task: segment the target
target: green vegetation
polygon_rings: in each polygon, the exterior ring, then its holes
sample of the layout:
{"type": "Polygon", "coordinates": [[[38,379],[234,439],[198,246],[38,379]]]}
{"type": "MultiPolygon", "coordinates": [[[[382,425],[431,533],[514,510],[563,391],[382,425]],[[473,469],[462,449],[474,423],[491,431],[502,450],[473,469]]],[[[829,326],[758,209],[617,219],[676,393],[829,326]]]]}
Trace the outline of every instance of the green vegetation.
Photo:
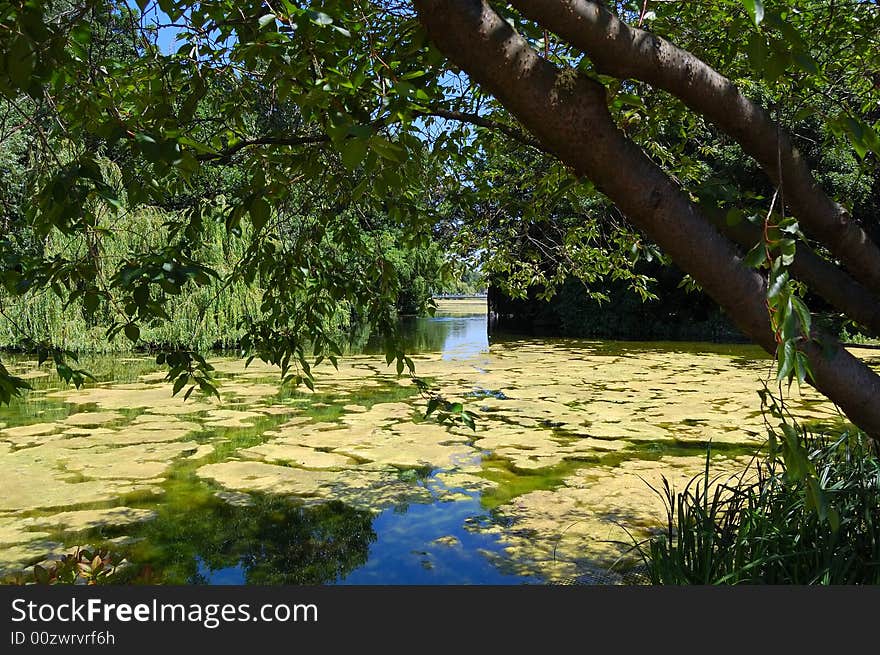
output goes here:
{"type": "Polygon", "coordinates": [[[293,503],[282,497],[250,495],[245,506],[231,504],[210,493],[200,498],[188,498],[189,502],[199,501],[198,506],[182,514],[178,505],[173,515],[170,509],[139,532],[144,541],[130,549],[130,558],[138,563],[124,572],[126,582],[158,584],[198,584],[206,582],[205,572],[241,566],[243,579],[250,584],[320,584],[338,581],[351,571],[366,562],[369,546],[375,539],[370,512],[354,509],[339,502],[331,502],[311,507],[293,503]]]}
{"type": "Polygon", "coordinates": [[[659,491],[665,502],[668,520],[665,530],[642,548],[649,578],[655,584],[880,584],[880,460],[871,441],[861,432],[846,432],[841,435],[814,434],[804,430],[798,432],[794,446],[804,451],[811,476],[790,457],[759,458],[739,476],[725,480],[711,475],[708,458],[704,475],[696,477],[679,492],[667,484],[659,491]]]}
{"type": "MultiPolygon", "coordinates": [[[[612,338],[729,338],[738,331],[776,359],[776,383],[818,388],[866,438],[880,444],[880,376],[863,350],[855,354],[837,338],[864,342],[880,335],[880,4],[829,0],[710,0],[698,2],[551,0],[277,0],[50,0],[0,0],[0,345],[52,363],[60,379],[79,388],[95,379],[79,353],[150,350],[175,395],[219,397],[223,379],[208,358],[218,348],[277,367],[281,384],[314,391],[319,364],[338,367],[350,341],[367,342],[399,376],[408,374],[427,401],[424,418],[453,418],[477,433],[465,396],[445,399],[417,377],[411,351],[431,335],[407,335],[404,318],[431,312],[434,293],[489,290],[491,307],[503,317],[542,323],[566,335],[612,338]]],[[[795,445],[786,431],[782,452],[801,456],[758,463],[758,480],[709,498],[708,477],[681,495],[668,494],[671,520],[666,546],[654,542],[653,561],[692,581],[789,580],[804,582],[871,579],[873,527],[856,521],[875,461],[863,437],[795,445]],[[789,562],[782,557],[796,524],[822,560],[789,562]],[[836,536],[846,529],[853,551],[842,550],[836,536]]],[[[0,406],[24,396],[37,372],[0,364],[0,406]]],[[[556,416],[540,416],[536,424],[584,428],[579,386],[556,416]]],[[[553,442],[518,461],[538,468],[558,457],[553,442]]],[[[632,392],[652,364],[645,360],[628,378],[632,392]]],[[[551,486],[559,480],[538,474],[528,484],[551,486]]],[[[672,415],[673,426],[693,418],[672,415]]]]}
{"type": "MultiPolygon", "coordinates": [[[[186,348],[197,351],[230,350],[238,347],[248,325],[260,317],[264,290],[256,280],[249,282],[240,278],[236,269],[244,256],[241,240],[230,236],[221,224],[208,225],[190,255],[208,267],[213,274],[207,283],[177,294],[174,288],[157,290],[155,301],[163,303],[168,319],[152,321],[138,328],[136,340],[108,337],[106,325],[113,322],[113,316],[123,310],[124,296],[116,291],[107,295],[74,297],[70,302],[45,289],[29,293],[13,301],[0,289],[0,348],[30,351],[35,343],[51,343],[63,349],[80,352],[110,352],[131,350],[135,348],[186,348]]],[[[99,239],[89,242],[59,233],[50,234],[46,239],[44,255],[51,258],[88,259],[90,248],[99,259],[97,285],[111,289],[110,272],[120,269],[137,254],[161,248],[170,239],[168,224],[174,214],[152,207],[143,207],[122,213],[99,239]]],[[[417,314],[422,312],[433,291],[441,284],[446,268],[437,246],[430,244],[414,251],[397,248],[392,232],[384,230],[376,238],[398,275],[395,306],[399,314],[417,314]]],[[[342,342],[364,327],[350,304],[342,298],[324,318],[323,328],[342,342]]]]}
{"type": "Polygon", "coordinates": [[[1,582],[5,584],[43,584],[47,585],[70,584],[86,584],[90,585],[118,583],[119,563],[114,563],[114,555],[105,549],[90,549],[77,547],[72,551],[51,562],[46,566],[36,564],[28,575],[19,574],[1,582]]]}
{"type": "MultiPolygon", "coordinates": [[[[880,378],[849,355],[812,315],[819,312],[873,334],[880,252],[868,234],[876,228],[877,86],[865,70],[875,66],[878,13],[869,2],[838,13],[833,2],[745,3],[728,0],[648,9],[635,2],[579,3],[581,32],[555,20],[555,1],[486,5],[478,24],[466,0],[282,2],[278,7],[230,2],[61,0],[2,3],[3,58],[0,68],[0,164],[2,168],[2,343],[38,351],[71,383],[88,379],[68,362],[75,350],[120,348],[113,339],[157,348],[176,390],[215,392],[204,350],[236,344],[243,355],[281,365],[283,379],[311,385],[314,362],[337,359],[345,330],[364,325],[382,337],[388,358],[413,373],[397,329],[397,316],[424,311],[432,292],[469,288],[484,274],[514,297],[550,298],[573,279],[583,284],[585,296],[597,302],[623,290],[649,301],[668,291],[654,262],[675,264],[685,275],[684,286],[705,289],[735,326],[778,358],[779,379],[815,380],[853,420],[874,435],[880,415],[865,398],[880,388],[880,378]],[[492,61],[511,61],[475,35],[506,29],[530,65],[530,77],[511,69],[483,70],[492,61]],[[641,27],[645,40],[662,33],[683,50],[665,64],[628,50],[637,39],[606,39],[641,27]],[[594,133],[568,129],[574,124],[605,135],[610,151],[593,157],[594,133]],[[684,70],[700,70],[702,91],[678,82],[684,70]],[[565,103],[596,115],[561,121],[565,103]],[[713,65],[728,77],[713,87],[713,65]]],[[[605,335],[626,325],[590,319],[590,308],[561,317],[567,332],[605,335]]],[[[2,370],[2,400],[27,386],[2,370]]],[[[714,311],[705,329],[716,332],[720,324],[714,311]]]]}

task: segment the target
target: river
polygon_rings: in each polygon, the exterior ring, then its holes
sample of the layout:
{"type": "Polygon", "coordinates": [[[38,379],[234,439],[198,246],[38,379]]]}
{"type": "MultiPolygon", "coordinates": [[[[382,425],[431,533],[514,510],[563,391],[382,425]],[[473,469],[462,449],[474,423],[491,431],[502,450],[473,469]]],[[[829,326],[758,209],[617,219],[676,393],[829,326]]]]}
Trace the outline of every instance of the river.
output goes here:
{"type": "MultiPolygon", "coordinates": [[[[710,442],[713,472],[723,475],[738,473],[762,444],[766,433],[758,394],[774,363],[752,346],[696,343],[635,343],[487,336],[485,304],[473,301],[444,301],[433,318],[406,319],[404,328],[418,375],[477,415],[476,430],[423,419],[426,402],[414,384],[368,348],[317,369],[315,392],[279,388],[276,369],[227,357],[215,357],[221,399],[174,398],[158,367],[147,357],[102,357],[84,362],[99,380],[79,390],[62,386],[48,369],[21,357],[8,360],[12,371],[29,379],[35,390],[0,411],[0,575],[7,575],[79,545],[102,545],[127,562],[123,579],[136,583],[291,584],[522,584],[568,580],[617,581],[608,567],[625,568],[635,561],[632,544],[648,537],[664,522],[663,503],[654,491],[665,477],[679,487],[702,470],[710,442]]],[[[835,408],[810,390],[792,390],[791,406],[803,421],[843,423],[835,408]]]]}

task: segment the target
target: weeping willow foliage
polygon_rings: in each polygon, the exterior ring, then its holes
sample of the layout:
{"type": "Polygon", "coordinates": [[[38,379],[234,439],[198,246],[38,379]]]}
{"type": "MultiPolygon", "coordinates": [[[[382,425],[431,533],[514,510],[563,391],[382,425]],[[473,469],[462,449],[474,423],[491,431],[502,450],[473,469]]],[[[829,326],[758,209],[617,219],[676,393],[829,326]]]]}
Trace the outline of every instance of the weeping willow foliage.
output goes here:
{"type": "MultiPolygon", "coordinates": [[[[142,344],[167,344],[184,345],[201,349],[233,346],[240,333],[240,324],[259,307],[261,289],[238,282],[228,286],[224,284],[241,254],[240,241],[226,238],[222,226],[217,226],[205,243],[199,246],[200,255],[220,276],[206,287],[194,287],[169,300],[168,312],[173,320],[143,327],[141,335],[142,344]]],[[[0,347],[13,348],[19,346],[24,335],[37,340],[46,340],[68,349],[101,352],[129,350],[135,345],[123,337],[108,339],[105,326],[111,322],[113,313],[123,311],[114,301],[104,302],[94,311],[89,311],[79,300],[66,307],[63,300],[48,288],[17,298],[1,297],[3,312],[0,316],[0,347]]],[[[163,227],[168,215],[153,208],[141,208],[123,214],[109,223],[113,226],[107,234],[89,239],[65,236],[55,232],[49,236],[44,246],[48,255],[61,254],[68,258],[99,257],[101,277],[109,278],[130,253],[156,247],[167,239],[167,230],[163,227]]]]}
{"type": "MultiPolygon", "coordinates": [[[[108,326],[127,323],[125,302],[112,281],[114,274],[146,253],[158,252],[175,238],[171,223],[181,218],[175,212],[148,205],[128,206],[124,192],[119,191],[121,206],[94,203],[89,209],[96,216],[96,228],[86,233],[67,234],[55,229],[43,237],[29,231],[24,220],[15,224],[16,238],[22,252],[30,250],[41,259],[88,263],[89,269],[97,271],[96,287],[109,294],[94,307],[85,303],[69,286],[69,280],[37,285],[36,290],[16,297],[0,288],[0,349],[33,350],[34,342],[44,342],[69,351],[101,353],[130,351],[136,348],[167,347],[199,351],[236,348],[248,327],[261,319],[267,282],[258,277],[243,275],[240,268],[253,237],[251,225],[244,221],[235,232],[225,222],[227,203],[222,197],[215,198],[211,206],[216,215],[202,222],[197,242],[187,243],[187,255],[217,274],[208,284],[188,284],[179,295],[167,295],[154,299],[162,303],[170,321],[158,318],[150,323],[139,322],[139,335],[134,343],[121,333],[110,337],[108,326]]],[[[372,233],[359,236],[389,263],[396,293],[389,300],[399,314],[410,315],[422,312],[432,293],[442,290],[452,277],[440,246],[432,241],[411,249],[402,246],[397,234],[379,218],[379,224],[372,233]]],[[[332,312],[321,317],[324,332],[349,337],[340,341],[362,340],[369,331],[351,301],[339,297],[332,312]]],[[[293,249],[304,247],[295,221],[314,222],[316,217],[291,215],[275,235],[293,249]]],[[[355,276],[359,266],[354,255],[329,241],[323,254],[355,276]]],[[[115,163],[103,157],[98,161],[106,180],[117,189],[123,189],[121,170],[115,163]]]]}
{"type": "MultiPolygon", "coordinates": [[[[167,297],[166,309],[171,319],[141,326],[139,341],[135,344],[121,334],[109,338],[106,326],[125,315],[119,296],[113,293],[96,308],[87,308],[80,298],[66,305],[69,292],[60,288],[58,294],[49,285],[15,298],[0,289],[0,349],[28,349],[30,343],[44,341],[68,350],[101,353],[127,351],[142,347],[159,346],[185,347],[195,350],[234,348],[244,331],[243,326],[259,314],[263,291],[258,282],[249,285],[234,273],[245,252],[248,235],[231,236],[222,222],[207,223],[203,239],[193,246],[192,255],[218,274],[207,286],[190,285],[179,295],[167,297]]],[[[98,261],[98,288],[111,289],[110,279],[125,261],[138,253],[154,251],[167,243],[170,237],[166,225],[172,213],[148,206],[116,209],[107,206],[94,208],[103,228],[90,234],[65,235],[55,230],[42,240],[23,231],[20,239],[48,259],[57,256],[74,261],[98,261]]],[[[341,301],[330,327],[340,331],[350,328],[351,312],[346,302],[341,301]]],[[[101,165],[107,175],[118,180],[120,172],[113,163],[103,159],[101,165]]]]}

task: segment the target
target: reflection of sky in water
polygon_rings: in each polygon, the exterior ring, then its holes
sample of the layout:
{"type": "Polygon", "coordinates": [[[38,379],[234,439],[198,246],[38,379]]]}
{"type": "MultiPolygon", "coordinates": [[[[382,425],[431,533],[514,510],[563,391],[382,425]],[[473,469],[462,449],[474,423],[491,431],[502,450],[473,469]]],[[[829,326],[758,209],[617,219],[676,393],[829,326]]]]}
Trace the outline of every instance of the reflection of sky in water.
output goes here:
{"type": "Polygon", "coordinates": [[[507,574],[498,568],[484,553],[490,552],[499,556],[503,555],[503,545],[492,535],[467,529],[468,522],[485,515],[478,498],[455,502],[409,505],[403,510],[388,509],[379,514],[372,524],[379,538],[371,545],[368,562],[336,583],[341,584],[482,584],[508,585],[540,582],[536,578],[507,574]],[[456,541],[449,543],[437,542],[442,537],[454,537],[456,541]]]}
{"type": "MultiPolygon", "coordinates": [[[[371,527],[377,537],[369,546],[366,562],[349,571],[343,571],[339,577],[322,580],[326,584],[358,585],[364,584],[476,584],[511,585],[542,582],[538,578],[506,571],[496,565],[494,558],[503,558],[505,544],[495,535],[476,528],[490,524],[492,519],[481,505],[479,495],[458,490],[467,498],[453,502],[435,502],[427,504],[410,504],[384,509],[372,520],[371,527]]],[[[236,564],[214,568],[201,556],[196,557],[197,573],[196,578],[199,582],[217,585],[240,585],[249,583],[248,568],[261,563],[250,550],[236,564]]],[[[295,552],[302,547],[282,542],[267,544],[269,551],[283,554],[287,551],[295,552]]],[[[330,538],[317,527],[313,536],[319,545],[321,540],[330,538]]],[[[277,564],[297,565],[295,561],[281,557],[277,564]]],[[[235,540],[234,528],[226,538],[235,540]]],[[[279,574],[294,573],[280,570],[279,574]]]]}
{"type": "Polygon", "coordinates": [[[449,326],[442,349],[442,359],[447,360],[453,360],[468,359],[489,351],[489,343],[487,329],[487,319],[485,315],[477,315],[475,316],[436,317],[432,320],[448,322],[449,326]]]}
{"type": "Polygon", "coordinates": [[[215,570],[206,565],[204,561],[201,557],[197,557],[197,568],[198,576],[202,579],[213,585],[241,585],[246,584],[246,573],[243,565],[240,563],[234,566],[215,570]]]}

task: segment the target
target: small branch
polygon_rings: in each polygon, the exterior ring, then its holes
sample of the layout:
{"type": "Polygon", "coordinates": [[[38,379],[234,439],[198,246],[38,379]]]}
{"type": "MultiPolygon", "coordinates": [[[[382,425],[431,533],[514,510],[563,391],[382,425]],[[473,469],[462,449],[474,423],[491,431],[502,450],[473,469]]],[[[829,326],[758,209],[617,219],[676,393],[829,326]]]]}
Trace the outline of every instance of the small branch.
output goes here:
{"type": "Polygon", "coordinates": [[[207,153],[196,156],[199,161],[227,160],[242,150],[254,146],[267,145],[293,147],[303,145],[310,145],[329,142],[329,137],[325,134],[316,134],[312,135],[307,135],[287,137],[263,137],[241,141],[228,148],[216,153],[207,153]]]}
{"type": "MultiPolygon", "coordinates": [[[[515,127],[501,123],[477,114],[437,108],[413,113],[417,117],[434,117],[473,125],[491,130],[502,134],[513,140],[530,147],[543,150],[538,140],[515,127]]],[[[241,151],[249,147],[266,145],[271,146],[292,147],[330,143],[330,137],[325,134],[309,134],[311,135],[279,136],[275,137],[267,136],[243,140],[230,147],[215,153],[205,153],[197,156],[198,161],[227,161],[241,151]]],[[[383,120],[377,120],[370,123],[370,127],[376,129],[389,125],[383,120]]]]}
{"type": "Polygon", "coordinates": [[[415,115],[426,117],[435,117],[465,123],[499,132],[520,143],[543,151],[543,147],[537,139],[515,127],[498,122],[477,114],[441,109],[432,109],[424,112],[419,112],[415,115]]]}

